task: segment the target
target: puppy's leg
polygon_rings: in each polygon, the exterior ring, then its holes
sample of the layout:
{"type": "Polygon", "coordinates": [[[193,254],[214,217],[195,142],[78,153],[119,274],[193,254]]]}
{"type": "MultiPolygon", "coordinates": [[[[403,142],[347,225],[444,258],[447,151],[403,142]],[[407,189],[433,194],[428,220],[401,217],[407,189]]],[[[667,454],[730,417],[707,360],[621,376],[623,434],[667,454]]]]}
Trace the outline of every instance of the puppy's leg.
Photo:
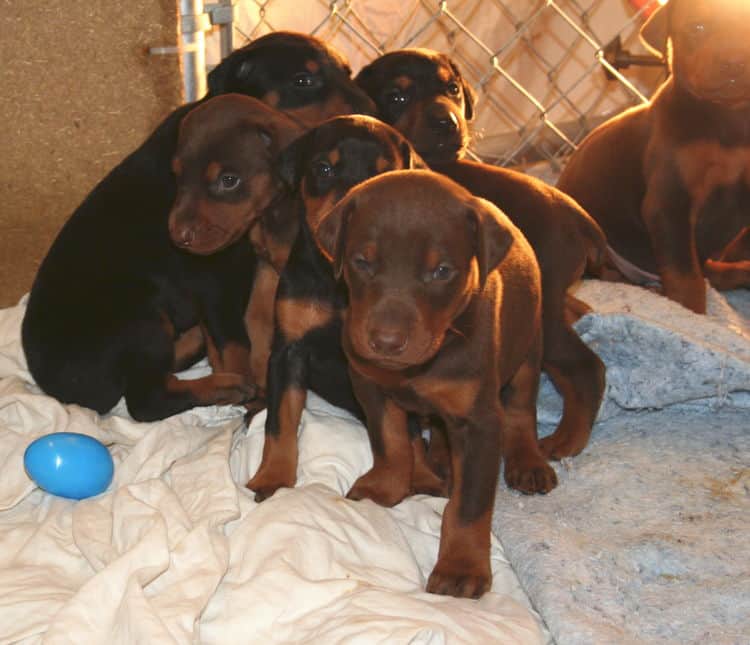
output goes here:
{"type": "Polygon", "coordinates": [[[354,370],[349,370],[355,394],[365,412],[368,433],[373,454],[373,467],[356,481],[347,496],[350,500],[370,499],[381,505],[389,507],[397,504],[410,494],[414,465],[413,446],[411,445],[407,426],[407,413],[390,399],[385,397],[379,387],[359,376],[354,370]]]}
{"type": "Polygon", "coordinates": [[[259,261],[245,317],[245,325],[251,346],[250,363],[249,367],[252,380],[264,391],[266,385],[266,378],[274,330],[274,303],[280,276],[273,267],[264,261],[259,261]]]}
{"type": "Polygon", "coordinates": [[[564,319],[564,315],[560,310],[562,304],[550,298],[544,302],[544,348],[542,369],[548,374],[563,400],[563,413],[561,421],[553,434],[540,440],[540,449],[549,458],[558,459],[579,454],[587,444],[605,390],[605,366],[601,360],[580,338],[564,319]]]}
{"type": "Polygon", "coordinates": [[[177,379],[171,372],[175,363],[173,331],[170,324],[165,324],[163,314],[158,314],[159,322],[145,317],[134,323],[127,337],[131,345],[124,358],[126,379],[125,397],[128,408],[133,418],[139,421],[152,421],[165,418],[197,406],[232,404],[241,404],[253,398],[256,390],[241,375],[221,372],[197,379],[183,380],[177,379]]]}
{"type": "Polygon", "coordinates": [[[663,167],[651,175],[642,207],[642,216],[650,237],[664,295],[697,313],[706,313],[706,292],[704,278],[697,252],[695,234],[695,223],[697,214],[691,210],[689,196],[678,185],[674,175],[678,170],[667,167],[663,167]]]}
{"type": "Polygon", "coordinates": [[[547,462],[539,447],[536,431],[536,404],[540,374],[538,342],[537,348],[533,349],[511,380],[503,389],[501,395],[504,409],[502,431],[503,440],[504,474],[506,483],[511,487],[528,494],[537,493],[547,493],[557,485],[556,473],[547,462]]]}
{"type": "MultiPolygon", "coordinates": [[[[413,454],[413,468],[411,488],[412,493],[426,494],[437,496],[447,496],[448,489],[446,480],[434,471],[422,435],[422,419],[414,415],[408,415],[408,428],[413,454]]],[[[442,437],[443,433],[432,427],[431,432],[432,438],[430,442],[431,447],[434,441],[441,441],[436,438],[438,434],[442,437]]]]}
{"type": "Polygon", "coordinates": [[[426,588],[428,592],[459,597],[478,598],[490,589],[492,577],[489,559],[491,521],[501,457],[501,434],[500,430],[502,411],[496,403],[479,416],[449,426],[453,486],[449,501],[444,510],[438,560],[429,578],[426,588]]]}
{"type": "Polygon", "coordinates": [[[255,499],[259,502],[269,497],[278,489],[284,487],[293,487],[296,482],[298,455],[297,433],[307,396],[307,354],[303,340],[287,343],[280,332],[277,332],[268,365],[268,411],[265,427],[265,439],[261,463],[255,475],[247,482],[246,487],[256,492],[255,499]]]}

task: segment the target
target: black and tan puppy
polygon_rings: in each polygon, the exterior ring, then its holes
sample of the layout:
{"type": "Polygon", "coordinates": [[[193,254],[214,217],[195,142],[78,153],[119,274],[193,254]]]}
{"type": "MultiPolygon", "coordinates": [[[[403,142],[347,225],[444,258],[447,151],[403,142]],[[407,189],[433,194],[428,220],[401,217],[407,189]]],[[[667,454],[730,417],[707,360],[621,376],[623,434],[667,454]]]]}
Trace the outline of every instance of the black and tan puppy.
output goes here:
{"type": "Polygon", "coordinates": [[[386,173],[357,186],[320,221],[315,237],[347,287],[349,301],[343,317],[343,345],[356,395],[365,410],[374,458],[373,468],[355,483],[348,496],[354,499],[368,498],[391,507],[411,492],[413,453],[407,428],[407,413],[441,416],[447,427],[451,448],[453,488],[444,513],[438,561],[426,586],[429,592],[476,598],[489,589],[491,578],[489,555],[491,517],[501,458],[505,461],[504,477],[509,486],[527,493],[546,493],[556,485],[556,476],[539,449],[536,436],[536,404],[541,358],[541,280],[533,251],[519,230],[490,202],[477,198],[453,181],[430,171],[413,170],[386,173]]]}
{"type": "Polygon", "coordinates": [[[398,130],[407,137],[424,160],[430,164],[462,158],[469,142],[468,122],[474,118],[475,92],[463,78],[458,68],[449,57],[429,49],[406,49],[387,53],[360,71],[354,81],[375,101],[378,117],[398,130]]]}
{"type": "MultiPolygon", "coordinates": [[[[205,320],[217,351],[224,352],[226,342],[247,346],[247,335],[237,328],[233,313],[214,308],[214,295],[236,280],[251,279],[255,258],[248,244],[235,243],[216,254],[204,257],[186,253],[171,242],[167,218],[177,192],[172,165],[181,120],[201,102],[181,107],[171,114],[137,150],[125,159],[100,182],[67,221],[44,260],[33,284],[22,329],[23,344],[32,376],[44,391],[60,400],[107,412],[124,395],[131,415],[138,420],[156,420],[198,405],[246,401],[255,391],[237,374],[223,374],[207,381],[178,381],[171,372],[193,356],[175,356],[175,340],[205,320]]],[[[310,125],[335,113],[370,110],[371,101],[348,80],[350,70],[339,56],[319,40],[299,34],[279,33],[263,37],[228,57],[209,75],[209,96],[231,92],[256,96],[310,125]]]]}
{"type": "Polygon", "coordinates": [[[472,94],[457,65],[443,55],[423,49],[393,51],[377,59],[361,72],[355,80],[375,99],[380,117],[391,123],[413,142],[419,153],[435,151],[430,156],[432,169],[448,176],[476,195],[489,200],[502,209],[527,238],[536,253],[542,273],[544,342],[543,369],[550,377],[563,399],[563,416],[554,434],[541,440],[546,455],[556,459],[577,454],[586,446],[601,402],[605,385],[605,367],[596,354],[583,343],[571,326],[571,321],[589,309],[568,294],[570,287],[581,279],[587,264],[596,265],[603,256],[606,242],[600,228],[577,203],[562,192],[517,171],[461,159],[468,129],[465,117],[473,114],[472,94]],[[448,115],[463,143],[457,148],[446,143],[446,131],[425,127],[420,115],[431,111],[448,115]],[[394,99],[394,107],[389,107],[389,97],[394,99]],[[462,89],[457,94],[454,85],[462,89]]]}
{"type": "Polygon", "coordinates": [[[640,34],[648,45],[667,56],[672,74],[648,104],[627,111],[594,130],[573,154],[557,185],[578,200],[604,228],[610,247],[610,263],[618,278],[637,283],[660,282],[664,295],[701,314],[706,310],[705,277],[716,289],[750,288],[750,97],[750,44],[746,27],[750,18],[750,4],[737,0],[672,0],[652,16],[640,34]]]}
{"type": "MultiPolygon", "coordinates": [[[[352,390],[346,360],[341,348],[341,312],[346,304],[346,293],[335,278],[329,262],[323,257],[312,236],[311,229],[317,226],[320,217],[357,184],[384,171],[425,167],[409,144],[396,130],[372,118],[361,116],[333,118],[298,139],[282,153],[279,162],[280,171],[298,199],[298,220],[299,232],[280,277],[275,308],[275,331],[267,378],[267,405],[266,436],[262,461],[257,472],[247,484],[259,501],[272,495],[278,488],[295,486],[297,466],[297,431],[308,390],[312,390],[330,402],[363,419],[363,414],[352,390]]],[[[413,424],[412,431],[415,447],[416,473],[412,487],[421,492],[441,492],[442,484],[425,464],[424,451],[417,427],[413,424]]]]}

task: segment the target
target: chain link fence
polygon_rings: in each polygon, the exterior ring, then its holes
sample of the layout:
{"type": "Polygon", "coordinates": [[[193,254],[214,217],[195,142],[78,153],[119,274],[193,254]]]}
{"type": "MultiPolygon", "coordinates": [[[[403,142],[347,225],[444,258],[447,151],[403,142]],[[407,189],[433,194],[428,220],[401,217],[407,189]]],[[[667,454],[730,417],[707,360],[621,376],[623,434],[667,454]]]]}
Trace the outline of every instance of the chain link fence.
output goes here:
{"type": "MultiPolygon", "coordinates": [[[[656,0],[234,0],[233,43],[235,48],[274,30],[302,31],[318,36],[347,55],[355,72],[383,52],[406,47],[424,47],[439,50],[454,58],[479,96],[473,130],[472,155],[489,163],[526,167],[542,162],[554,173],[566,157],[594,126],[623,109],[646,100],[666,75],[661,62],[648,56],[638,39],[638,30],[646,15],[660,3],[656,0]]],[[[222,47],[217,35],[208,35],[207,65],[217,64],[222,47]]]]}

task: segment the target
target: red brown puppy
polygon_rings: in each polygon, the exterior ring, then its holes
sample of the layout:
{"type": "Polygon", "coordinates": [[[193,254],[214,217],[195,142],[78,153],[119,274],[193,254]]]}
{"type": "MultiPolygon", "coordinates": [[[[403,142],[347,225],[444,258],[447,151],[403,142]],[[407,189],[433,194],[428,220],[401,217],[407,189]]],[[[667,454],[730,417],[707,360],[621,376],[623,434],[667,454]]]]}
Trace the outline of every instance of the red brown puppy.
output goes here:
{"type": "Polygon", "coordinates": [[[348,288],[349,302],[344,314],[342,345],[348,359],[354,391],[365,412],[374,460],[373,468],[356,482],[348,495],[353,499],[368,498],[388,507],[398,503],[410,492],[414,459],[407,429],[407,412],[444,419],[451,446],[453,487],[443,519],[439,557],[426,588],[429,592],[479,598],[491,584],[489,556],[491,517],[501,458],[505,460],[505,479],[509,486],[527,493],[546,493],[556,485],[556,475],[540,452],[536,437],[536,402],[541,360],[541,287],[538,265],[524,236],[493,204],[475,197],[453,181],[429,171],[414,170],[384,173],[357,186],[321,220],[315,238],[348,288]]]}
{"type": "Polygon", "coordinates": [[[750,257],[747,240],[750,234],[750,40],[747,36],[750,4],[739,0],[672,0],[653,15],[640,33],[647,44],[667,56],[672,74],[648,104],[627,111],[594,130],[572,156],[557,185],[578,200],[603,227],[610,245],[610,261],[617,278],[637,283],[660,281],[664,295],[699,313],[706,312],[705,277],[716,289],[750,288],[750,257]]]}
{"type": "Polygon", "coordinates": [[[542,369],[548,374],[563,399],[563,416],[555,432],[542,440],[542,449],[549,457],[557,459],[578,454],[587,444],[605,389],[605,368],[601,360],[579,337],[570,323],[589,309],[567,293],[570,287],[581,279],[587,265],[597,265],[603,257],[606,244],[602,230],[572,198],[540,181],[516,171],[462,159],[468,140],[468,119],[473,117],[474,95],[456,64],[444,55],[424,49],[407,49],[387,53],[364,68],[355,80],[375,100],[379,116],[402,132],[430,163],[432,169],[448,176],[476,195],[489,200],[502,209],[527,238],[536,253],[542,274],[544,339],[542,369]],[[431,127],[429,115],[438,115],[456,128],[431,127]]]}
{"type": "MultiPolygon", "coordinates": [[[[194,109],[182,120],[173,165],[178,193],[169,216],[169,232],[175,246],[198,255],[213,255],[236,243],[248,245],[248,230],[257,223],[259,227],[286,221],[286,226],[275,226],[274,239],[291,239],[296,233],[295,211],[291,200],[274,171],[277,153],[305,131],[296,120],[256,99],[241,94],[226,94],[210,99],[194,109]]],[[[211,366],[215,372],[229,372],[242,375],[251,383],[264,387],[266,366],[273,326],[273,317],[259,315],[258,311],[271,310],[267,295],[262,288],[266,272],[276,275],[262,260],[257,265],[250,302],[246,301],[250,289],[243,278],[227,276],[221,288],[212,295],[214,301],[207,317],[229,313],[236,327],[244,327],[250,339],[250,347],[241,341],[243,334],[239,331],[235,340],[213,337],[211,320],[201,320],[211,366]],[[245,321],[242,312],[246,304],[248,313],[245,321]],[[248,354],[252,348],[253,362],[248,354]]]]}

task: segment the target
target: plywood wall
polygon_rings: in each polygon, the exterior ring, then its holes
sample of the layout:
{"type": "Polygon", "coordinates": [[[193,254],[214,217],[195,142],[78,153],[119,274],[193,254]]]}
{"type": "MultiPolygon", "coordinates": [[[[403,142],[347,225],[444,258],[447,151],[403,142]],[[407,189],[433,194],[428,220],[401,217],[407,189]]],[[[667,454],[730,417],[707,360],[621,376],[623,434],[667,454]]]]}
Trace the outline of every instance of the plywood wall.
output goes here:
{"type": "MultiPolygon", "coordinates": [[[[177,44],[177,0],[81,0],[3,0],[0,4],[0,210],[0,307],[12,305],[29,289],[36,269],[62,223],[89,191],[119,161],[138,145],[162,118],[182,100],[179,62],[176,56],[149,56],[148,47],[177,44]]],[[[111,242],[117,244],[115,230],[111,242]]]]}

